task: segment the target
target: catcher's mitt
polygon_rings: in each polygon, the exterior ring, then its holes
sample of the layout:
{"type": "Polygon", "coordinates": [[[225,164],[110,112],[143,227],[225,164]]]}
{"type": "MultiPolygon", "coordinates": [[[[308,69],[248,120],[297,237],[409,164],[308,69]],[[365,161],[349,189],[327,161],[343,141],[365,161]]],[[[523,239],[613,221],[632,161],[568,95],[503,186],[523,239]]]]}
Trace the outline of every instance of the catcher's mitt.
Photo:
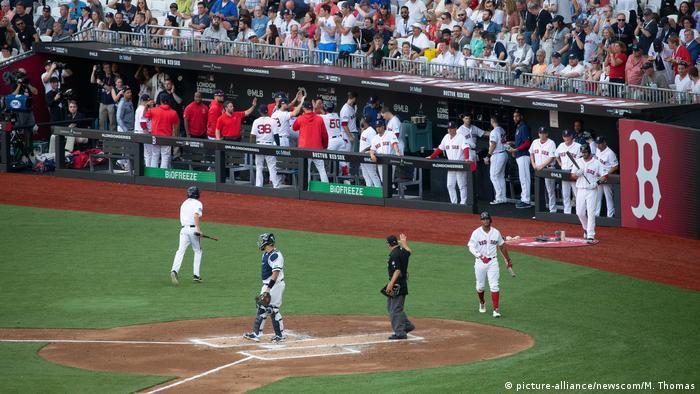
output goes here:
{"type": "Polygon", "coordinates": [[[266,292],[255,297],[256,304],[258,305],[265,306],[265,307],[269,306],[271,300],[271,296],[270,293],[266,292]]]}

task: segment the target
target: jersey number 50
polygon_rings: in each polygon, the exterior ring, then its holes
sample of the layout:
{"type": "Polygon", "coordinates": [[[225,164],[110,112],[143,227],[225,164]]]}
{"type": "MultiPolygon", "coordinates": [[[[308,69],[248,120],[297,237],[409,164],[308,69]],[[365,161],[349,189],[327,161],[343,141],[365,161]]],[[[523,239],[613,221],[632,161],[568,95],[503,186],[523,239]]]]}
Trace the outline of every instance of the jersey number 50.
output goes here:
{"type": "Polygon", "coordinates": [[[335,129],[336,128],[340,128],[340,120],[338,119],[330,119],[329,123],[330,127],[335,129]]]}

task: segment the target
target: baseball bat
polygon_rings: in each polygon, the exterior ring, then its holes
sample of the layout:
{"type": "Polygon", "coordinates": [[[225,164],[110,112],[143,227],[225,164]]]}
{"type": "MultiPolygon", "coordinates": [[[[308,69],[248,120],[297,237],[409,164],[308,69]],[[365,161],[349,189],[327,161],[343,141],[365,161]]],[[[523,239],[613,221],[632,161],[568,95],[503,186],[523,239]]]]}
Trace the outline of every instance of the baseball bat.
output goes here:
{"type": "Polygon", "coordinates": [[[197,233],[197,235],[203,238],[205,238],[210,239],[214,241],[218,241],[218,238],[213,236],[205,235],[207,234],[197,233]]]}
{"type": "Polygon", "coordinates": [[[516,275],[513,270],[512,267],[509,267],[507,268],[512,277],[515,277],[516,275]]]}
{"type": "MultiPolygon", "coordinates": [[[[567,151],[566,153],[574,165],[578,170],[582,170],[581,169],[580,167],[571,153],[572,152],[567,151]]],[[[584,173],[582,174],[587,183],[590,184],[590,182],[587,178],[584,171],[584,173]]]]}

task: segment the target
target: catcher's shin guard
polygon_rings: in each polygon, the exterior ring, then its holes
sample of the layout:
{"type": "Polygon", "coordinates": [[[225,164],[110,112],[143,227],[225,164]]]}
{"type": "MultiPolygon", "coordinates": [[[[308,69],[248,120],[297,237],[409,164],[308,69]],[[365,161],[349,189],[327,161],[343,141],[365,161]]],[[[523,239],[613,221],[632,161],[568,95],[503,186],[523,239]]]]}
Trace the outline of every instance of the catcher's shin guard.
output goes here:
{"type": "Polygon", "coordinates": [[[266,319],[268,314],[267,309],[259,305],[257,313],[256,318],[253,325],[253,333],[257,334],[258,335],[262,335],[262,331],[264,327],[265,318],[266,319]]]}
{"type": "Polygon", "coordinates": [[[272,310],[272,322],[273,328],[275,332],[275,335],[282,337],[284,328],[282,315],[279,311],[279,308],[273,307],[272,310]]]}

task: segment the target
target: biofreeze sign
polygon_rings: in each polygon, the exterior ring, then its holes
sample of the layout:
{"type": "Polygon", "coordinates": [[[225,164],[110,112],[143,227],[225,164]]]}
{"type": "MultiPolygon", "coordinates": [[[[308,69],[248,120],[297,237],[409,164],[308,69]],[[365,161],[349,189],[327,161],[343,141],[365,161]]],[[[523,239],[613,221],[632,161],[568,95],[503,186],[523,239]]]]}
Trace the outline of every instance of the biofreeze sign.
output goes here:
{"type": "Polygon", "coordinates": [[[373,187],[343,184],[319,182],[317,181],[310,181],[309,190],[315,192],[354,196],[369,197],[383,197],[382,190],[380,187],[373,187]]]}
{"type": "Polygon", "coordinates": [[[215,182],[215,174],[210,172],[196,171],[173,169],[164,169],[160,168],[146,167],[144,170],[144,176],[150,177],[183,181],[202,182],[207,182],[211,183],[215,182]]]}

